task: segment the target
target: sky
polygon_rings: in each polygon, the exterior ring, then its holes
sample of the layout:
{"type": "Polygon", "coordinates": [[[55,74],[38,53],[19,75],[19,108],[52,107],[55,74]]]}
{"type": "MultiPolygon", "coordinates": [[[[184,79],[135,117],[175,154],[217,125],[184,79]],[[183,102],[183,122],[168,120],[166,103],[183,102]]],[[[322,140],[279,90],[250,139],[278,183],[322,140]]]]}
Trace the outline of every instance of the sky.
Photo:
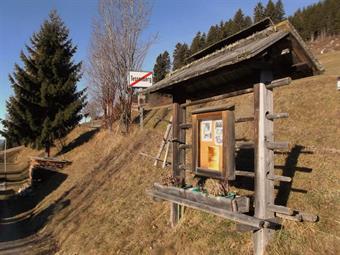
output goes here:
{"type": "MultiPolygon", "coordinates": [[[[0,118],[4,118],[6,113],[5,101],[13,93],[7,76],[13,72],[15,63],[22,65],[19,57],[20,51],[25,49],[25,44],[29,44],[29,39],[33,33],[38,31],[44,20],[48,18],[48,13],[55,8],[70,31],[70,36],[78,49],[74,60],[86,62],[91,35],[93,19],[97,14],[98,0],[0,0],[0,118]]],[[[144,39],[157,34],[157,39],[148,52],[142,69],[146,71],[152,70],[157,55],[166,50],[171,54],[177,42],[185,42],[190,44],[197,31],[207,32],[210,26],[233,17],[237,9],[241,8],[246,15],[252,16],[253,10],[258,0],[150,0],[152,11],[149,24],[143,35],[144,39]]],[[[286,15],[291,15],[299,8],[318,2],[318,0],[283,0],[286,15]]],[[[86,80],[84,77],[78,84],[79,88],[86,87],[86,80]]],[[[268,0],[264,0],[262,4],[266,5],[268,0]]]]}

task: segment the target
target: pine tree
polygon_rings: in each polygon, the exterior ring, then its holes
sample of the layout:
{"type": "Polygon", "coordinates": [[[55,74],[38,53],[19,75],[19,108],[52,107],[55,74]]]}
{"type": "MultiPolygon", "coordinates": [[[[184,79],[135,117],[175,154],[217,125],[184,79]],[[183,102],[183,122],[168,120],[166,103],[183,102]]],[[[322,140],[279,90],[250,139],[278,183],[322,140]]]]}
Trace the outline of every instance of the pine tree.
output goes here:
{"type": "Polygon", "coordinates": [[[275,5],[275,22],[279,22],[283,20],[284,20],[285,16],[285,13],[283,4],[281,0],[278,0],[275,5]]]}
{"type": "Polygon", "coordinates": [[[225,23],[223,27],[223,38],[225,38],[233,34],[234,24],[233,20],[231,19],[230,19],[226,22],[225,23]]]}
{"type": "Polygon", "coordinates": [[[50,148],[56,139],[60,139],[64,137],[78,124],[82,117],[80,113],[85,103],[85,90],[77,91],[77,83],[81,77],[81,63],[75,64],[72,59],[77,49],[69,38],[69,31],[55,11],[51,11],[49,19],[45,21],[38,32],[31,37],[31,46],[26,46],[29,55],[26,55],[22,52],[20,56],[25,67],[21,67],[15,64],[15,71],[9,78],[13,88],[14,94],[7,102],[7,119],[2,121],[4,128],[4,135],[11,140],[40,149],[44,147],[48,155],[50,148]]]}
{"type": "Polygon", "coordinates": [[[205,40],[201,38],[203,37],[201,33],[202,32],[197,32],[196,36],[193,39],[191,44],[190,49],[191,54],[193,54],[199,51],[204,47],[203,42],[205,40]]]}
{"type": "Polygon", "coordinates": [[[276,22],[276,9],[275,5],[272,0],[269,0],[266,6],[265,12],[265,16],[268,17],[270,17],[275,24],[276,22]]]}
{"type": "Polygon", "coordinates": [[[153,69],[153,80],[155,83],[165,78],[166,76],[170,71],[171,65],[170,56],[168,52],[166,51],[157,56],[156,62],[153,69]]]}
{"type": "Polygon", "coordinates": [[[265,10],[265,9],[262,3],[260,2],[258,2],[254,9],[254,13],[253,16],[254,22],[258,22],[265,18],[266,17],[265,10]]]}
{"type": "Polygon", "coordinates": [[[252,25],[253,24],[252,20],[250,16],[246,16],[245,19],[245,27],[243,29],[248,27],[252,25]]]}
{"type": "Polygon", "coordinates": [[[235,13],[233,20],[233,26],[232,33],[236,33],[245,28],[249,26],[252,22],[250,17],[245,17],[241,9],[237,9],[239,10],[235,13]]]}
{"type": "Polygon", "coordinates": [[[219,28],[216,24],[215,26],[211,26],[207,35],[206,45],[208,46],[213,44],[219,40],[219,28]]]}
{"type": "Polygon", "coordinates": [[[173,70],[179,69],[180,68],[185,65],[188,64],[188,58],[190,55],[190,51],[188,46],[186,43],[180,44],[182,43],[177,43],[175,47],[175,49],[173,53],[173,70]]]}

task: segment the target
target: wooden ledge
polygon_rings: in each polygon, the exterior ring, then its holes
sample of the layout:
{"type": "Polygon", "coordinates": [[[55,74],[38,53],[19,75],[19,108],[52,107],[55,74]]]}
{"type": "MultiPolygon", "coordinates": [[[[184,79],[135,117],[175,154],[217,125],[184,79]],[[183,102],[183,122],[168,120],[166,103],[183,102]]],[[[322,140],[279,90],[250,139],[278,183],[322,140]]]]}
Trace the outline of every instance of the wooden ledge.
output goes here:
{"type": "Polygon", "coordinates": [[[169,201],[181,205],[206,212],[216,215],[220,217],[240,223],[246,225],[251,226],[257,229],[264,228],[268,228],[272,227],[272,223],[268,221],[256,218],[242,213],[243,212],[249,212],[249,197],[237,197],[233,198],[219,197],[212,197],[201,193],[188,190],[180,188],[170,186],[166,186],[156,183],[155,183],[152,190],[148,190],[147,194],[156,199],[156,201],[169,201]]]}

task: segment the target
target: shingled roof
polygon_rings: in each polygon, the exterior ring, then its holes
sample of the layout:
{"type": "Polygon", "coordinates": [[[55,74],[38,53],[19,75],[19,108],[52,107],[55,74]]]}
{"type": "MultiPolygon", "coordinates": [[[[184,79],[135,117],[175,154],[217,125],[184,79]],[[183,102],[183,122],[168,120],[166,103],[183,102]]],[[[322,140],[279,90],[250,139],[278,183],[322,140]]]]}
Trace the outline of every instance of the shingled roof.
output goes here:
{"type": "Polygon", "coordinates": [[[208,94],[212,95],[223,92],[229,92],[251,86],[259,81],[260,70],[267,69],[271,69],[275,79],[277,79],[289,76],[293,78],[297,78],[320,74],[324,69],[312,54],[295,29],[287,20],[275,25],[267,18],[260,22],[199,52],[191,57],[194,61],[187,65],[171,73],[165,78],[146,90],[146,93],[152,93],[156,92],[174,95],[177,94],[186,93],[186,98],[199,98],[208,94]]]}

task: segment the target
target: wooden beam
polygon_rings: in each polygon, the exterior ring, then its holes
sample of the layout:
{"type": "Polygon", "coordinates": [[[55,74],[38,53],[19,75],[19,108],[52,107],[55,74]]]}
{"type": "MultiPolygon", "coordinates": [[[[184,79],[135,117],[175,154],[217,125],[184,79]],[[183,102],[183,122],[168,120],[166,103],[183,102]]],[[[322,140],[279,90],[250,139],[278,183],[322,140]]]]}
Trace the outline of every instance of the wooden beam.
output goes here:
{"type": "Polygon", "coordinates": [[[190,200],[185,198],[181,198],[177,196],[163,193],[156,191],[147,191],[150,196],[165,200],[195,209],[209,213],[235,222],[254,227],[257,229],[265,228],[269,228],[274,225],[270,222],[265,220],[261,220],[254,217],[236,212],[229,211],[225,209],[218,208],[213,206],[190,200]]]}
{"type": "Polygon", "coordinates": [[[292,180],[292,178],[291,177],[276,175],[267,175],[267,177],[269,180],[278,181],[287,182],[291,182],[292,180]]]}
{"type": "Polygon", "coordinates": [[[183,129],[188,129],[192,128],[192,124],[190,123],[182,123],[181,125],[180,123],[180,128],[183,129]]]}
{"type": "Polygon", "coordinates": [[[235,118],[235,123],[240,123],[245,122],[254,121],[254,116],[247,116],[243,117],[239,117],[235,118]]]}
{"type": "Polygon", "coordinates": [[[240,176],[251,177],[255,177],[255,173],[254,172],[250,172],[246,171],[236,170],[235,173],[236,176],[240,176]]]}
{"type": "Polygon", "coordinates": [[[235,144],[235,148],[239,150],[240,149],[250,149],[254,148],[254,142],[246,142],[240,141],[242,142],[236,142],[235,144]]]}
{"type": "MultiPolygon", "coordinates": [[[[172,132],[173,141],[172,146],[172,153],[173,157],[172,164],[172,173],[173,177],[176,181],[176,185],[181,186],[185,186],[185,170],[181,169],[179,165],[185,165],[186,160],[185,159],[185,150],[182,150],[179,148],[180,144],[185,144],[186,141],[185,130],[180,128],[180,124],[186,123],[186,108],[181,108],[180,105],[183,99],[178,99],[174,98],[173,109],[172,132]]],[[[178,222],[182,216],[185,208],[180,205],[175,203],[171,203],[170,208],[170,218],[171,226],[174,227],[178,222]]]]}
{"type": "Polygon", "coordinates": [[[223,147],[224,153],[223,151],[224,162],[223,164],[226,170],[226,176],[228,180],[234,180],[236,179],[235,170],[235,116],[234,111],[227,110],[229,111],[224,111],[222,114],[222,118],[226,120],[226,127],[223,128],[223,136],[225,137],[223,147]]]}
{"type": "Polygon", "coordinates": [[[193,148],[192,147],[192,145],[190,144],[181,144],[180,146],[179,144],[179,149],[184,150],[193,148]]]}
{"type": "Polygon", "coordinates": [[[287,150],[289,147],[289,143],[287,142],[266,142],[267,149],[272,150],[287,150]]]}
{"type": "Polygon", "coordinates": [[[317,222],[319,219],[320,218],[316,215],[309,214],[305,213],[301,213],[300,211],[299,215],[301,215],[303,221],[313,222],[317,222]]]}
{"type": "Polygon", "coordinates": [[[232,110],[236,107],[235,106],[234,104],[226,104],[224,105],[210,106],[208,107],[196,109],[192,111],[192,114],[198,114],[214,112],[219,111],[232,110]]]}
{"type": "Polygon", "coordinates": [[[271,114],[267,114],[266,117],[268,120],[272,120],[284,118],[288,118],[289,116],[289,114],[287,113],[275,113],[271,114]]]}
{"type": "Polygon", "coordinates": [[[268,210],[270,210],[272,212],[279,213],[283,214],[290,215],[290,216],[294,214],[294,210],[290,208],[283,206],[271,204],[268,204],[267,206],[268,210]]]}
{"type": "Polygon", "coordinates": [[[302,217],[301,215],[297,215],[291,216],[286,214],[278,213],[276,211],[275,216],[283,219],[285,219],[295,221],[300,222],[302,221],[302,217]]]}
{"type": "MultiPolygon", "coordinates": [[[[168,141],[166,145],[166,151],[165,149],[164,159],[162,163],[162,167],[163,169],[168,165],[167,160],[169,152],[170,147],[170,143],[172,142],[168,141]]],[[[171,127],[172,129],[172,126],[171,127]]]]}
{"type": "MultiPolygon", "coordinates": [[[[168,124],[165,132],[163,138],[161,145],[158,152],[156,156],[156,159],[154,163],[154,166],[157,166],[158,162],[157,158],[158,159],[160,159],[162,152],[166,144],[168,143],[170,131],[171,131],[171,124],[168,124]]],[[[171,122],[173,117],[171,115],[170,122],[171,122]]]]}
{"type": "MultiPolygon", "coordinates": [[[[244,89],[232,92],[217,96],[203,99],[181,104],[181,107],[186,107],[201,104],[207,103],[213,101],[217,101],[237,96],[244,94],[252,93],[255,90],[252,88],[246,88],[248,89],[244,89]]],[[[270,89],[282,86],[288,85],[291,83],[291,79],[290,77],[286,77],[286,78],[275,80],[269,84],[265,86],[270,89]]]]}
{"type": "Polygon", "coordinates": [[[196,192],[186,189],[171,186],[167,186],[159,184],[160,183],[155,183],[153,187],[154,191],[162,193],[176,196],[180,198],[188,199],[193,201],[198,202],[223,209],[240,213],[245,213],[249,212],[250,201],[249,197],[243,196],[238,196],[234,198],[221,197],[217,197],[201,193],[202,192],[196,192]]]}
{"type": "MultiPolygon", "coordinates": [[[[268,82],[272,77],[272,73],[269,71],[262,71],[261,76],[261,83],[254,86],[254,116],[255,152],[255,217],[259,218],[264,220],[274,218],[274,213],[267,209],[268,204],[274,204],[274,185],[273,181],[267,179],[267,175],[274,175],[274,152],[268,149],[265,142],[273,142],[274,139],[273,134],[273,121],[266,118],[266,112],[273,112],[273,92],[264,83],[268,82]]],[[[254,232],[254,254],[259,255],[265,254],[266,247],[273,234],[273,230],[265,229],[261,229],[254,232]]]]}

